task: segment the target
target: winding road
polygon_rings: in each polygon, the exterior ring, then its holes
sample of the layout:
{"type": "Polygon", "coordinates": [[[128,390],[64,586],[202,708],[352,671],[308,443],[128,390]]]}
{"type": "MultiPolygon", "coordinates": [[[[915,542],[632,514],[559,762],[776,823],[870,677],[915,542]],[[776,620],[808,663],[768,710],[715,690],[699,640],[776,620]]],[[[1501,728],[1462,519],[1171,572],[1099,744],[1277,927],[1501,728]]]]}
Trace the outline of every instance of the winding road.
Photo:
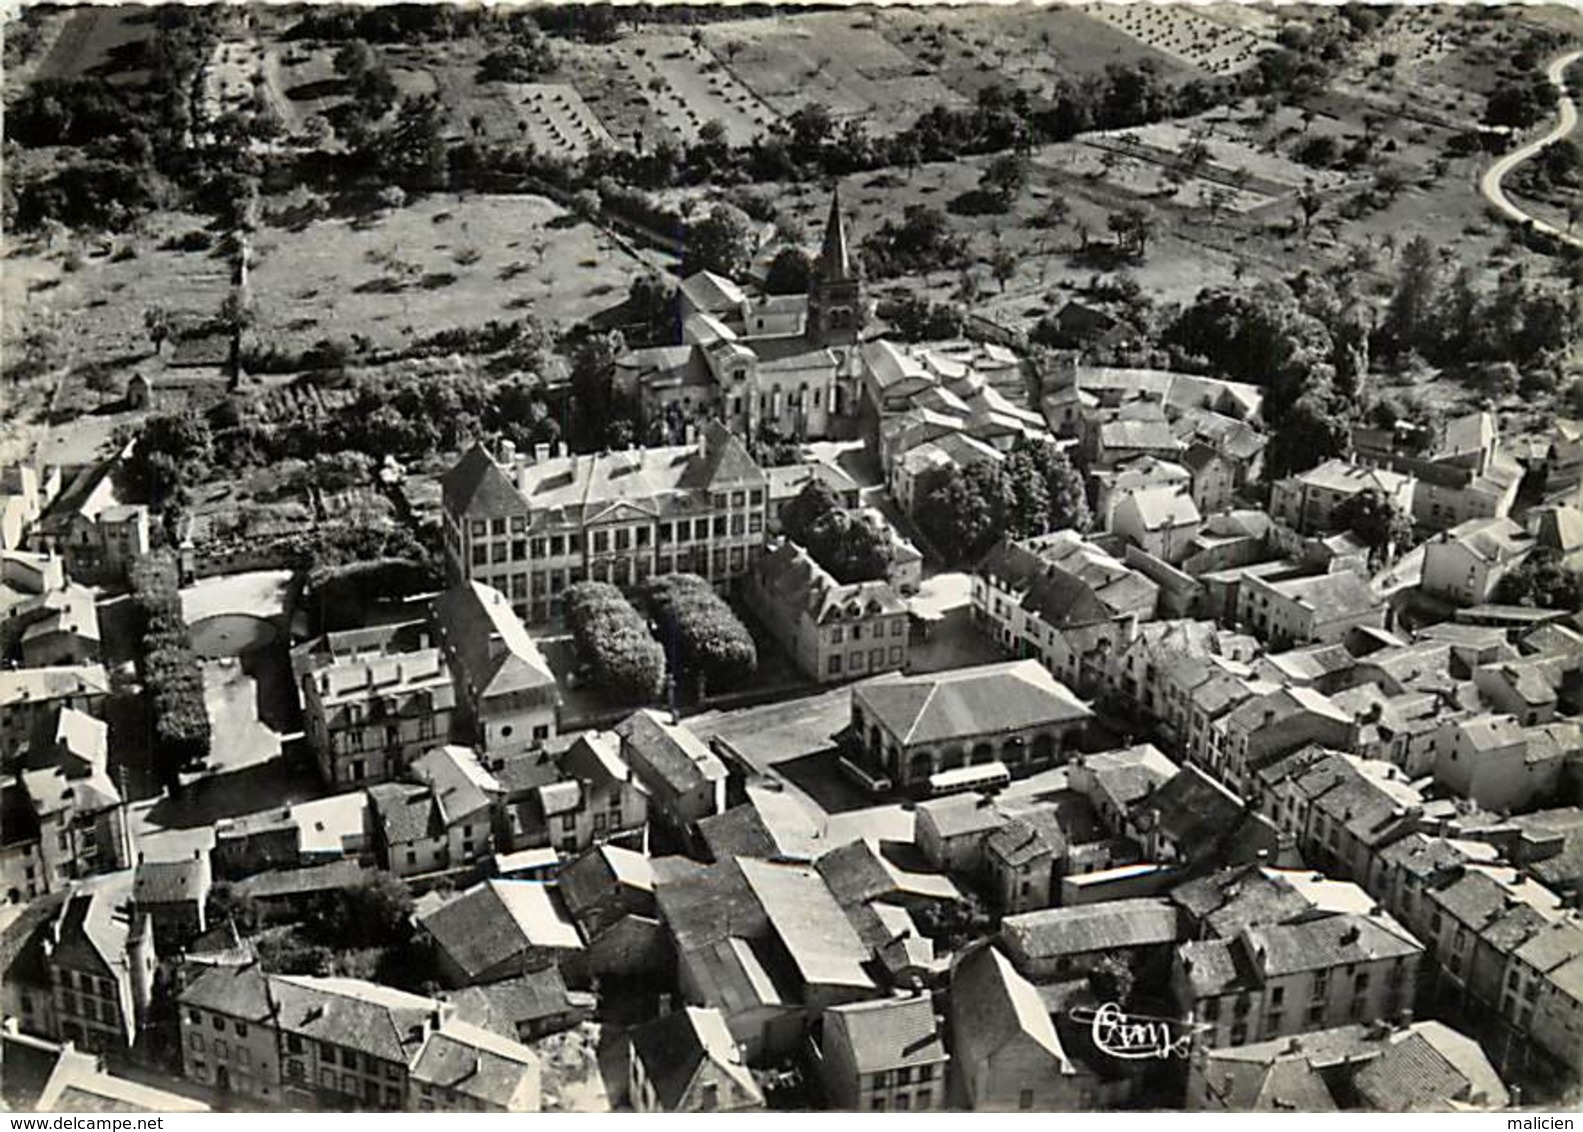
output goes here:
{"type": "Polygon", "coordinates": [[[1503,182],[1509,172],[1552,143],[1568,135],[1576,128],[1579,118],[1578,105],[1566,88],[1564,75],[1567,69],[1583,58],[1583,49],[1562,56],[1552,61],[1546,71],[1549,81],[1557,88],[1559,117],[1555,125],[1543,135],[1528,142],[1500,158],[1481,177],[1479,185],[1481,194],[1508,218],[1520,224],[1531,223],[1534,229],[1576,247],[1583,248],[1583,238],[1528,213],[1511,201],[1504,191],[1503,182]]]}

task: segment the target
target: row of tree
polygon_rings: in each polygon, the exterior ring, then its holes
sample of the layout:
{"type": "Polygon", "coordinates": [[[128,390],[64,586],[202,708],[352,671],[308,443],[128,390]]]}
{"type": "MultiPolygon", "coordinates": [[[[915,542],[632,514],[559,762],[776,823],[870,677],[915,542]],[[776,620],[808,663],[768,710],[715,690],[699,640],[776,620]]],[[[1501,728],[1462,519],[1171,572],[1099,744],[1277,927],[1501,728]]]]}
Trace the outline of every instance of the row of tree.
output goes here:
{"type": "Polygon", "coordinates": [[[210,753],[212,733],[205,702],[202,671],[182,611],[179,590],[179,566],[174,553],[163,549],[137,560],[130,570],[131,600],[139,633],[138,666],[149,716],[149,736],[155,774],[169,788],[178,785],[180,772],[204,761],[210,753]]]}

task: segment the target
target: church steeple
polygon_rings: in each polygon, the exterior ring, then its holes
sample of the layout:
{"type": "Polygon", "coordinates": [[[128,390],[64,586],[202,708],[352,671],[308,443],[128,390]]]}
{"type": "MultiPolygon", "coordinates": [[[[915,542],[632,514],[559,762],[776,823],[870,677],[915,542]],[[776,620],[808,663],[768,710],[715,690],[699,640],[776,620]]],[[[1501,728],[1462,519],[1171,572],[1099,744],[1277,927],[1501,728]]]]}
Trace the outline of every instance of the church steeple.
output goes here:
{"type": "Polygon", "coordinates": [[[809,285],[807,333],[810,338],[824,345],[854,344],[858,339],[865,317],[860,275],[852,258],[840,201],[839,190],[837,186],[833,192],[820,254],[812,272],[809,285]]]}
{"type": "Polygon", "coordinates": [[[839,185],[833,191],[817,271],[819,278],[828,283],[846,282],[852,278],[853,272],[844,219],[840,208],[839,185]]]}

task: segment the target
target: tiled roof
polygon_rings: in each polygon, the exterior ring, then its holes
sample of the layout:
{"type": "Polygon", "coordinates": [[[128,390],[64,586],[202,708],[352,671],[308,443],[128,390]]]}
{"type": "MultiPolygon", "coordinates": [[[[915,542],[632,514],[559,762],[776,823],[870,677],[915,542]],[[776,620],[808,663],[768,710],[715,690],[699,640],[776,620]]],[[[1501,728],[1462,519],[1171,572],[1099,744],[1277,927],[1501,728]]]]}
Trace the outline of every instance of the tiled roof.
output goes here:
{"type": "Polygon", "coordinates": [[[647,1080],[653,1085],[659,1105],[664,1110],[675,1111],[685,1098],[687,1088],[697,1076],[699,1068],[705,1060],[711,1061],[751,1098],[761,1102],[762,1096],[752,1076],[743,1063],[740,1052],[720,1011],[689,1006],[638,1027],[630,1032],[633,1053],[642,1063],[647,1080]]]}
{"type": "Polygon", "coordinates": [[[942,1063],[947,1059],[931,997],[925,995],[912,995],[844,1005],[828,1009],[823,1016],[826,1034],[834,1030],[844,1033],[852,1053],[856,1072],[863,1074],[942,1063]]]}
{"type": "Polygon", "coordinates": [[[1036,961],[1061,956],[1071,956],[1105,950],[1152,946],[1174,942],[1178,934],[1177,910],[1168,900],[1155,898],[1104,901],[1088,905],[1046,909],[1003,918],[1000,937],[1013,955],[1036,961]]]}
{"type": "Polygon", "coordinates": [[[1244,812],[1244,801],[1195,766],[1187,766],[1149,795],[1135,803],[1133,810],[1134,820],[1147,815],[1157,829],[1181,846],[1196,847],[1211,844],[1233,831],[1244,812]]]}
{"type": "Polygon", "coordinates": [[[736,862],[779,940],[806,984],[869,988],[875,985],[863,966],[868,954],[824,879],[812,867],[774,864],[744,858],[736,862]]]}
{"type": "Polygon", "coordinates": [[[368,794],[377,821],[388,845],[399,846],[441,836],[445,830],[442,815],[429,787],[389,783],[381,783],[369,789],[368,794]]]}
{"type": "Polygon", "coordinates": [[[1348,964],[1417,955],[1424,949],[1405,929],[1385,915],[1338,914],[1304,922],[1273,925],[1247,929],[1243,936],[1253,953],[1253,960],[1267,977],[1277,977],[1298,972],[1327,969],[1348,964]]]}
{"type": "Polygon", "coordinates": [[[676,793],[685,793],[706,782],[711,783],[727,778],[727,767],[685,724],[669,722],[660,712],[643,708],[613,728],[638,763],[634,768],[640,775],[650,771],[676,793]]]}
{"type": "Polygon", "coordinates": [[[440,1087],[475,1099],[482,1104],[514,1110],[537,1110],[539,1068],[537,1055],[516,1041],[461,1021],[451,1020],[439,1031],[430,1036],[411,1068],[411,1077],[414,1082],[440,1087]]]}
{"type": "Polygon", "coordinates": [[[209,894],[210,871],[207,861],[189,857],[184,859],[169,861],[141,862],[136,866],[133,892],[135,901],[140,905],[194,902],[203,903],[209,894]]]}
{"type": "Polygon", "coordinates": [[[514,706],[553,705],[558,701],[557,684],[542,653],[499,590],[477,582],[465,582],[441,594],[434,602],[434,621],[440,638],[472,698],[497,702],[504,697],[514,706]]]}
{"type": "Polygon", "coordinates": [[[549,967],[481,985],[465,987],[449,993],[460,1015],[508,1038],[515,1038],[523,1026],[570,1012],[575,1007],[558,966],[549,967]]]}
{"type": "Polygon", "coordinates": [[[1387,1038],[1379,1055],[1363,1067],[1352,1081],[1359,1097],[1369,1108],[1386,1112],[1420,1112],[1448,1110],[1454,1103],[1476,1103],[1493,1108],[1504,1108],[1510,1101],[1506,1088],[1476,1042],[1437,1022],[1425,1022],[1387,1038]]]}
{"type": "Polygon", "coordinates": [[[861,705],[866,715],[875,719],[903,745],[939,743],[1088,719],[1092,712],[1036,660],[1001,662],[933,674],[912,676],[892,673],[859,683],[852,690],[854,705],[861,705]]]}
{"type": "Polygon", "coordinates": [[[419,918],[419,923],[461,970],[471,976],[481,975],[529,949],[581,950],[583,941],[558,896],[551,888],[537,881],[492,879],[479,883],[419,918]]]}
{"type": "Polygon", "coordinates": [[[447,744],[433,749],[413,761],[412,768],[413,775],[428,785],[439,808],[442,822],[449,827],[467,817],[488,809],[491,799],[503,795],[502,786],[480,763],[476,754],[468,748],[447,744]]]}
{"type": "Polygon", "coordinates": [[[1077,1072],[1061,1043],[1053,1023],[1035,987],[1016,971],[1010,961],[994,945],[982,944],[963,953],[952,966],[950,982],[954,1057],[964,1065],[980,1064],[1010,1044],[1028,1039],[1049,1055],[1064,1076],[1077,1072]]]}
{"type": "Polygon", "coordinates": [[[1067,854],[1067,840],[1056,811],[1050,808],[1036,807],[1020,813],[1008,814],[1006,822],[985,840],[985,853],[997,859],[1009,868],[1019,868],[1047,854],[1058,861],[1067,854]]]}

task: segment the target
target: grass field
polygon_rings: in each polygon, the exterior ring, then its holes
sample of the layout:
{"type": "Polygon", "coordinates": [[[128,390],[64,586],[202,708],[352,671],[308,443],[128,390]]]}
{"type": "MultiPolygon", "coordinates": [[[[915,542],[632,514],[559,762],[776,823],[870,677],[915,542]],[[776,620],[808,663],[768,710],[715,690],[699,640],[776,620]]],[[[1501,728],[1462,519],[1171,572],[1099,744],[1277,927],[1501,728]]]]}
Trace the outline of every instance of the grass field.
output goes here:
{"type": "Polygon", "coordinates": [[[784,115],[812,102],[824,104],[836,119],[860,118],[874,135],[888,135],[908,126],[921,111],[937,103],[959,105],[963,99],[943,84],[933,70],[904,52],[884,34],[882,15],[863,12],[825,12],[734,21],[711,26],[704,34],[709,47],[765,103],[784,115]]]}
{"type": "Polygon", "coordinates": [[[260,338],[286,348],[301,348],[328,337],[365,336],[377,346],[391,347],[451,327],[479,326],[491,320],[512,320],[530,312],[553,323],[572,322],[620,301],[640,264],[600,231],[538,196],[465,196],[435,194],[366,222],[341,219],[319,220],[299,230],[272,228],[259,232],[252,282],[260,338]]]}
{"type": "Polygon", "coordinates": [[[1215,9],[1183,4],[1128,5],[1099,3],[1085,5],[1082,11],[1085,15],[1108,24],[1154,49],[1170,55],[1190,65],[1217,76],[1235,75],[1255,65],[1261,51],[1275,43],[1273,21],[1251,24],[1244,18],[1216,19],[1215,9]]]}

